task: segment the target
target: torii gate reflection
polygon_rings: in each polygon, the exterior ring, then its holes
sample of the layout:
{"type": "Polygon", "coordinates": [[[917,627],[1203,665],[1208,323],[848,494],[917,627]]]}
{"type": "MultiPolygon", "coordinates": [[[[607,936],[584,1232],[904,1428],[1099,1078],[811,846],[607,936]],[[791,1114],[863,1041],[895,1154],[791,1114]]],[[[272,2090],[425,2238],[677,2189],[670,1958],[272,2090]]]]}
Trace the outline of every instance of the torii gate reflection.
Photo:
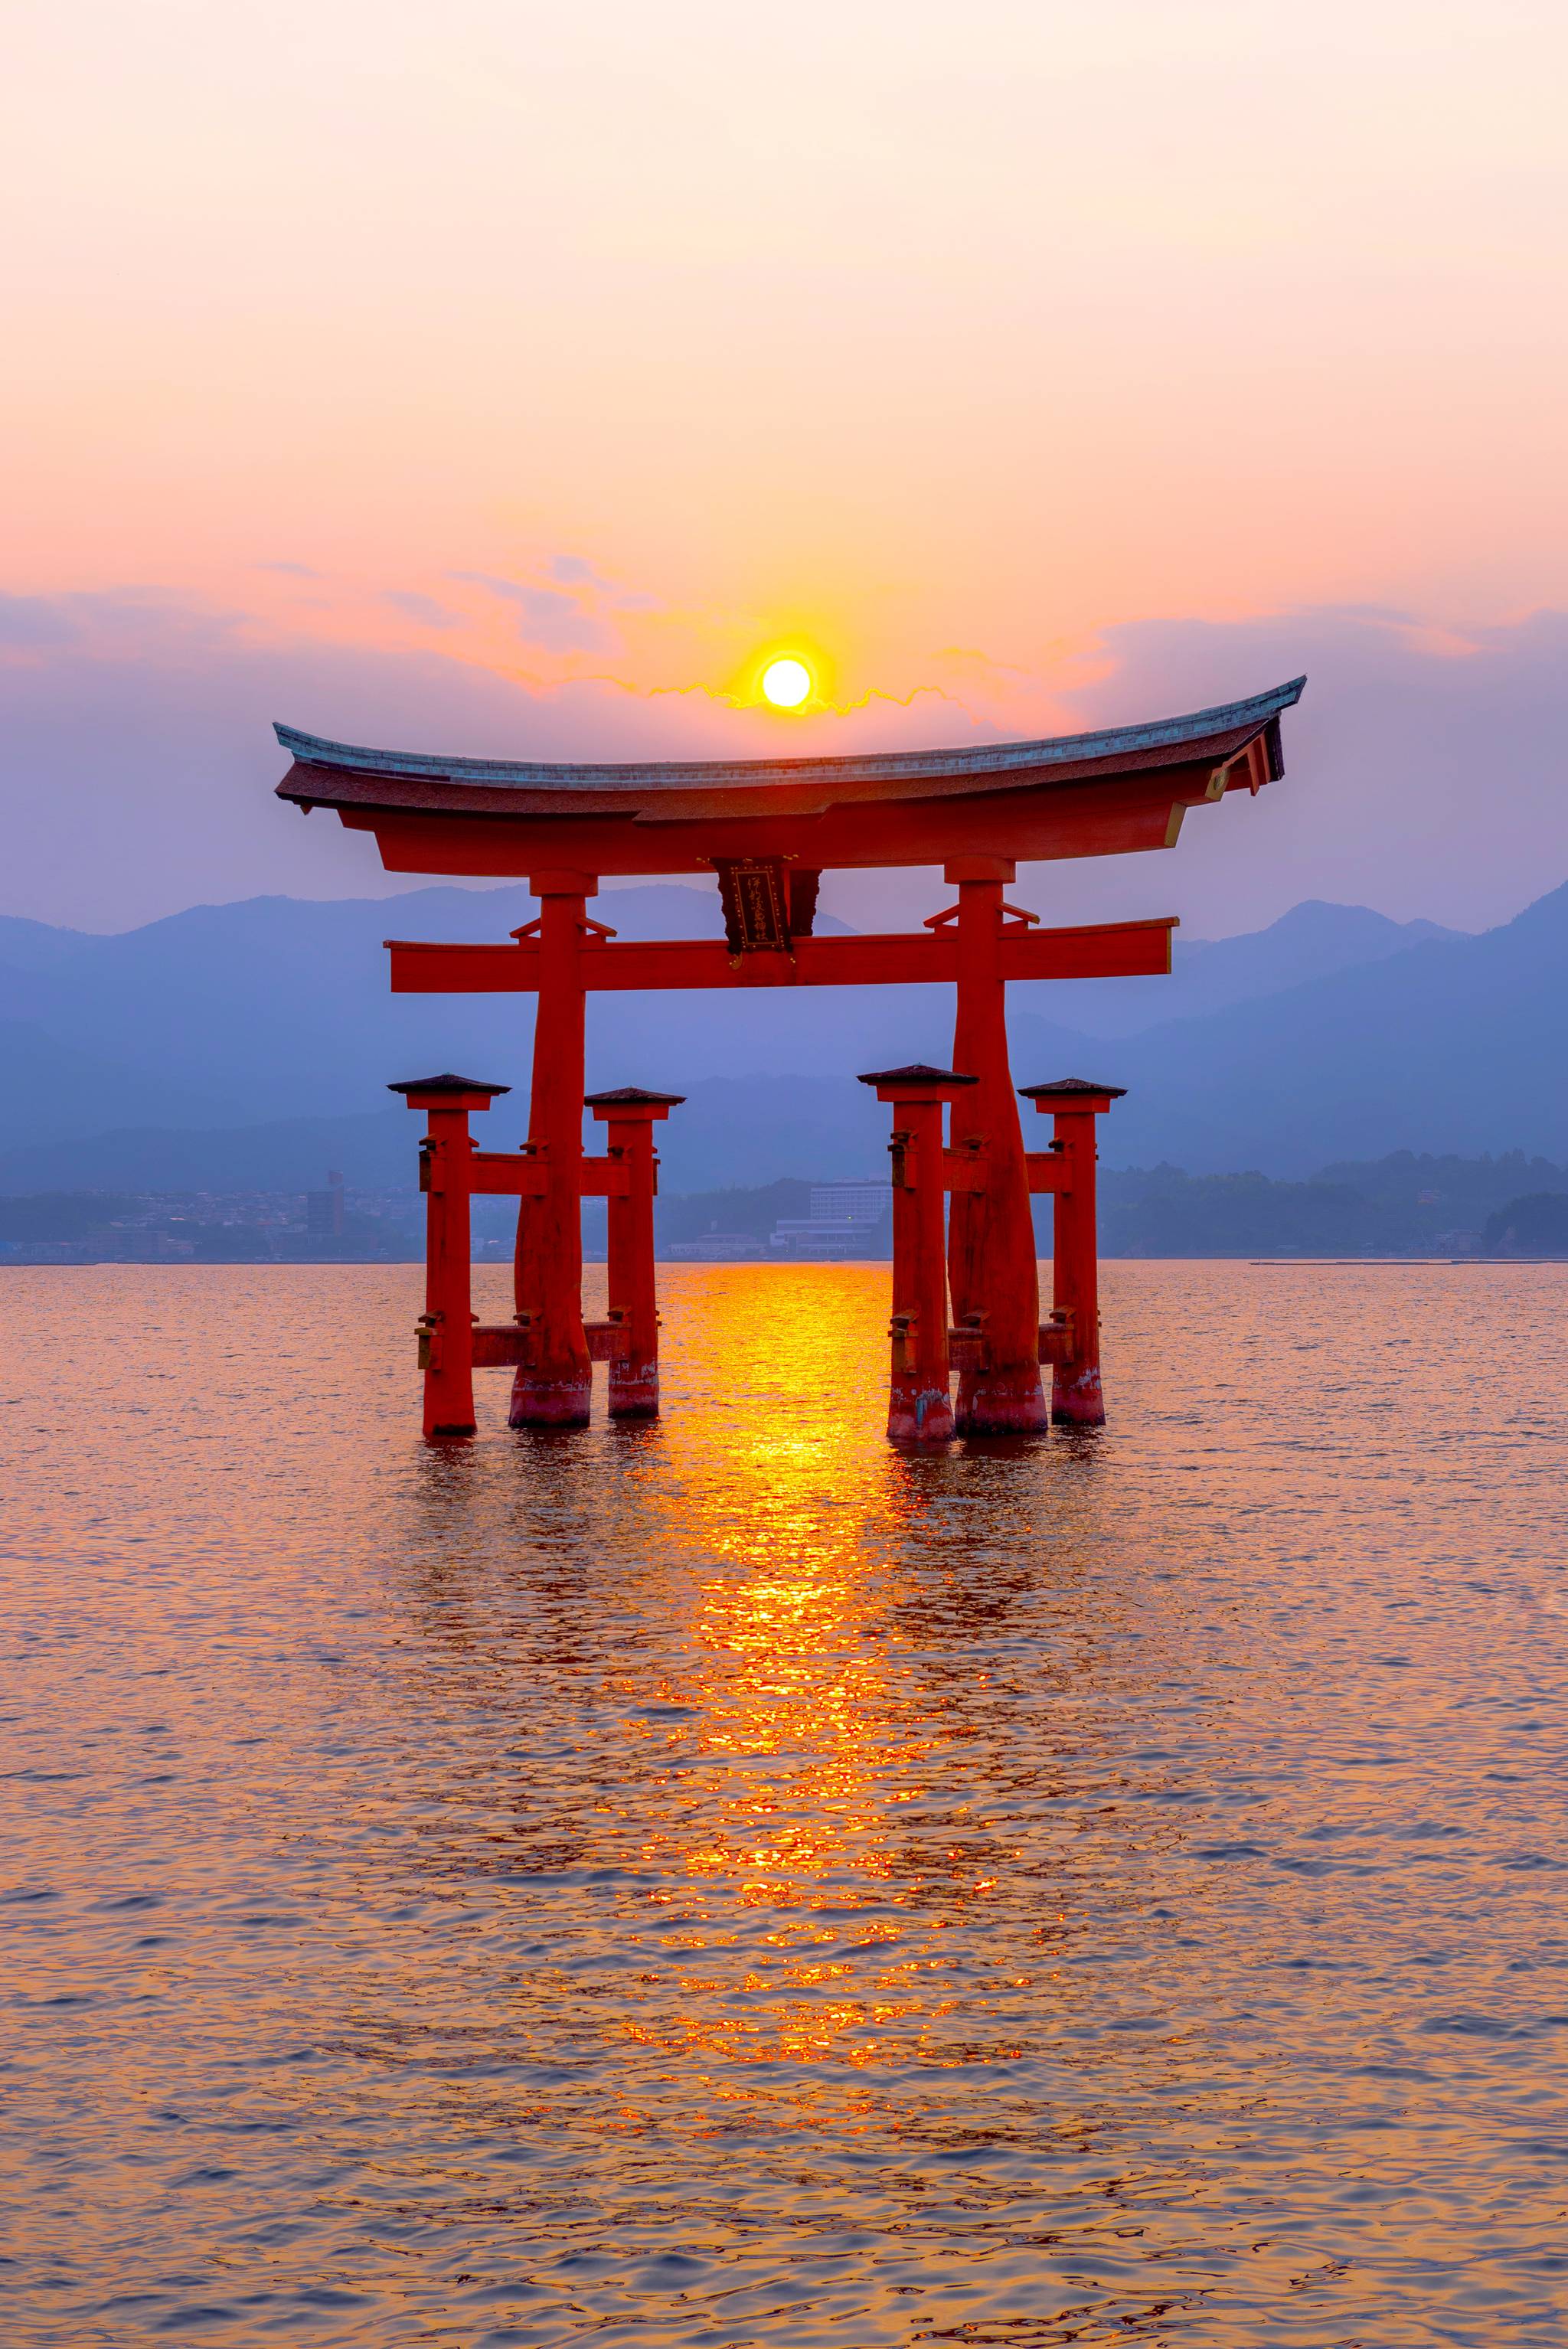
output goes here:
{"type": "Polygon", "coordinates": [[[1153,975],[1170,970],[1171,918],[1049,930],[1006,898],[1019,862],[1171,847],[1187,809],[1281,776],[1280,714],[1300,696],[1300,678],[1255,698],[1174,719],[1041,741],[864,757],[621,766],[541,765],[368,750],[276,729],[294,760],[278,795],[374,833],[388,871],[526,877],[542,910],[505,945],[389,944],[394,992],[537,994],[529,1140],[520,1154],[475,1151],[467,1117],[504,1088],[448,1074],[397,1086],[430,1120],[424,1158],[429,1219],[427,1311],[420,1338],[429,1435],[473,1432],[472,1367],[513,1366],[512,1425],[582,1424],[589,1418],[593,1358],[609,1361],[611,1413],[648,1417],[659,1408],[651,1205],[657,1178],[651,1128],[681,1097],[636,1090],[584,1096],[585,993],[595,990],[951,983],[957,1001],[952,1068],[876,1071],[865,1078],[894,1109],[895,1257],[890,1434],[904,1442],[1039,1429],[1051,1418],[1039,1371],[1050,1360],[1057,1415],[1101,1421],[1093,1208],[1094,1123],[1119,1090],[1077,1079],[1026,1090],[1057,1121],[1050,1152],[1026,1152],[1008,1061],[1004,1002],[1008,980],[1153,975]],[[816,938],[811,925],[823,870],[940,864],[957,899],[913,934],[816,938]],[[726,941],[622,942],[587,910],[603,877],[716,872],[725,906],[726,941]],[[468,1302],[469,1198],[477,1190],[520,1197],[514,1324],[475,1329],[468,1302]],[[581,1200],[604,1195],[610,1206],[610,1321],[593,1328],[582,1317],[581,1200]],[[1030,1190],[1057,1195],[1055,1309],[1040,1324],[1030,1190]],[[586,1103],[609,1129],[604,1157],[583,1155],[581,1120],[586,1103]]]}

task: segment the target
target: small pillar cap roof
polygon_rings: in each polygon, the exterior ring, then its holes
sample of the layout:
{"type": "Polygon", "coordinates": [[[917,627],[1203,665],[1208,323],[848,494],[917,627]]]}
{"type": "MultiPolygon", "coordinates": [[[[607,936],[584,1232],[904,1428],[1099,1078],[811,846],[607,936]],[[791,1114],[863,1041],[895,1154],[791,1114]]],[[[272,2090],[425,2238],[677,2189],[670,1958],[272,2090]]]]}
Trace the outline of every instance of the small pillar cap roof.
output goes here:
{"type": "Polygon", "coordinates": [[[388,1084],[387,1089],[410,1096],[440,1092],[467,1092],[495,1096],[511,1092],[510,1086],[473,1080],[449,1071],[419,1080],[397,1081],[388,1084]]]}
{"type": "Polygon", "coordinates": [[[977,1082],[976,1077],[925,1064],[915,1063],[879,1071],[861,1073],[857,1081],[869,1085],[891,1085],[898,1083],[915,1085],[969,1085],[977,1082]]]}
{"type": "Polygon", "coordinates": [[[1035,1101],[1058,1099],[1068,1101],[1084,1096],[1099,1096],[1112,1099],[1125,1097],[1126,1088],[1070,1076],[1046,1083],[1018,1088],[1021,1096],[1035,1101]]]}
{"type": "Polygon", "coordinates": [[[683,1105],[686,1098],[668,1092],[647,1090],[633,1086],[625,1086],[584,1096],[584,1105],[591,1108],[623,1106],[662,1106],[670,1107],[683,1105]]]}

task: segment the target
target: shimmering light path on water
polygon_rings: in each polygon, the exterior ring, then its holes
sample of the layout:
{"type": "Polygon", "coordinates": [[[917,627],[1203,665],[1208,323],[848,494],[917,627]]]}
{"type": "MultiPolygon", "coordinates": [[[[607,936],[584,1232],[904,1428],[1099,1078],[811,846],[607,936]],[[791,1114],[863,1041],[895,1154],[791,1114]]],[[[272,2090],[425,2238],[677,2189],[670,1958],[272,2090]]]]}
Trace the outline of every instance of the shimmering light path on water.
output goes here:
{"type": "Polygon", "coordinates": [[[14,2349],[206,2344],[538,2345],[1167,2344],[1562,2344],[1568,2288],[1563,1526],[1568,1457],[1568,1268],[1117,1267],[1107,1280],[1109,1432],[909,1460],[882,1443],[883,1268],[667,1271],[668,1416],[657,1428],[508,1435],[500,1376],[482,1379],[480,1437],[436,1452],[418,1442],[413,1269],[112,1269],[4,1272],[5,1859],[5,2342],[14,2349]]]}

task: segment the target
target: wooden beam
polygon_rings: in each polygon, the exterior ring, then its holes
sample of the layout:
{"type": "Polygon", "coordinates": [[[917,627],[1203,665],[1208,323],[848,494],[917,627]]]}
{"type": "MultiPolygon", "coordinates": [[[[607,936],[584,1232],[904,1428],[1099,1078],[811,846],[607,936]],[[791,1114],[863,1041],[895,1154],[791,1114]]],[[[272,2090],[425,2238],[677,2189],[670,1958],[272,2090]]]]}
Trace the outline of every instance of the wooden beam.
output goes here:
{"type": "MultiPolygon", "coordinates": [[[[542,1153],[476,1152],[472,1153],[470,1190],[476,1195],[542,1197],[546,1194],[546,1162],[542,1153]]],[[[618,1158],[583,1156],[579,1163],[579,1190],[583,1197],[624,1196],[629,1185],[626,1164],[618,1158]]]]}
{"type": "Polygon", "coordinates": [[[591,812],[580,796],[573,813],[492,814],[470,802],[463,810],[357,805],[324,794],[346,828],[374,832],[387,870],[431,874],[525,876],[548,867],[577,866],[603,875],[633,876],[711,872],[715,859],[783,856],[819,870],[941,864],[959,855],[1004,852],[1020,863],[1157,850],[1164,844],[1173,806],[1203,802],[1217,762],[1213,749],[1177,764],[1155,763],[1127,773],[985,792],[833,804],[813,812],[773,803],[765,788],[726,795],[726,806],[687,815],[591,812]],[[742,799],[750,813],[730,805],[742,799]]]}
{"type": "MultiPolygon", "coordinates": [[[[934,932],[801,938],[789,954],[769,951],[732,956],[723,940],[625,941],[585,939],[577,960],[583,982],[590,991],[727,990],[789,987],[956,983],[958,942],[952,929],[934,932]]],[[[1007,928],[999,940],[1002,977],[1008,981],[1161,975],[1170,972],[1172,918],[1055,929],[1007,928]]],[[[542,962],[538,944],[474,945],[388,940],[393,993],[537,993],[542,962]]]]}
{"type": "Polygon", "coordinates": [[[520,1153],[474,1151],[470,1163],[470,1187],[475,1195],[543,1197],[545,1187],[544,1161],[540,1157],[525,1155],[520,1153]]]}
{"type": "MultiPolygon", "coordinates": [[[[1070,1365],[1075,1359],[1074,1348],[1075,1337],[1071,1315],[1054,1310],[1050,1319],[1038,1324],[1038,1349],[1040,1363],[1070,1365]]],[[[954,1364],[984,1369],[987,1362],[987,1340],[984,1326],[960,1325],[949,1329],[949,1350],[954,1364]]]]}
{"type": "Polygon", "coordinates": [[[984,1191],[988,1178],[988,1168],[984,1156],[975,1154],[948,1150],[943,1154],[944,1186],[949,1193],[976,1193],[984,1191]]]}
{"type": "Polygon", "coordinates": [[[626,1195],[630,1190],[629,1170],[624,1162],[618,1158],[585,1156],[581,1161],[580,1190],[583,1197],[619,1197],[626,1195]]]}
{"type": "MultiPolygon", "coordinates": [[[[534,1332],[517,1324],[475,1325],[472,1330],[472,1364],[474,1368],[515,1368],[531,1363],[534,1332]]],[[[617,1361],[625,1350],[627,1334],[618,1322],[585,1322],[584,1330],[591,1360],[602,1361],[617,1361]]]]}

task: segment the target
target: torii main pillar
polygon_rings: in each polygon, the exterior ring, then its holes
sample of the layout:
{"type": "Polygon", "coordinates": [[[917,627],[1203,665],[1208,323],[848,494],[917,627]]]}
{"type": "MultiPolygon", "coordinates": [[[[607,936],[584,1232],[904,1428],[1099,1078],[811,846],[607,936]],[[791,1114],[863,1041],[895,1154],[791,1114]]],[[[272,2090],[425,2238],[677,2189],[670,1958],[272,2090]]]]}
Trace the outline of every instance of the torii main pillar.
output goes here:
{"type": "Polygon", "coordinates": [[[581,960],[587,897],[598,890],[598,876],[573,869],[531,874],[529,887],[541,901],[541,915],[521,934],[538,933],[539,973],[530,1111],[529,1143],[545,1168],[542,1196],[523,1199],[520,1207],[514,1279],[517,1315],[532,1335],[531,1359],[516,1372],[509,1416],[511,1425],[582,1425],[591,1417],[592,1365],[582,1310],[581,1174],[585,1044],[585,995],[581,960]]]}
{"type": "Polygon", "coordinates": [[[952,1147],[983,1146],[985,1187],[954,1194],[950,1204],[948,1253],[954,1320],[961,1325],[978,1317],[984,1334],[984,1369],[966,1362],[961,1370],[954,1421],[959,1433],[969,1434],[1027,1432],[1048,1427],[1050,1414],[1038,1368],[1038,1285],[1027,1167],[1007,1048],[1003,966],[1004,889],[1016,875],[1012,859],[969,855],[945,864],[944,878],[958,888],[956,1003],[953,1067],[977,1080],[952,1102],[952,1147]]]}

